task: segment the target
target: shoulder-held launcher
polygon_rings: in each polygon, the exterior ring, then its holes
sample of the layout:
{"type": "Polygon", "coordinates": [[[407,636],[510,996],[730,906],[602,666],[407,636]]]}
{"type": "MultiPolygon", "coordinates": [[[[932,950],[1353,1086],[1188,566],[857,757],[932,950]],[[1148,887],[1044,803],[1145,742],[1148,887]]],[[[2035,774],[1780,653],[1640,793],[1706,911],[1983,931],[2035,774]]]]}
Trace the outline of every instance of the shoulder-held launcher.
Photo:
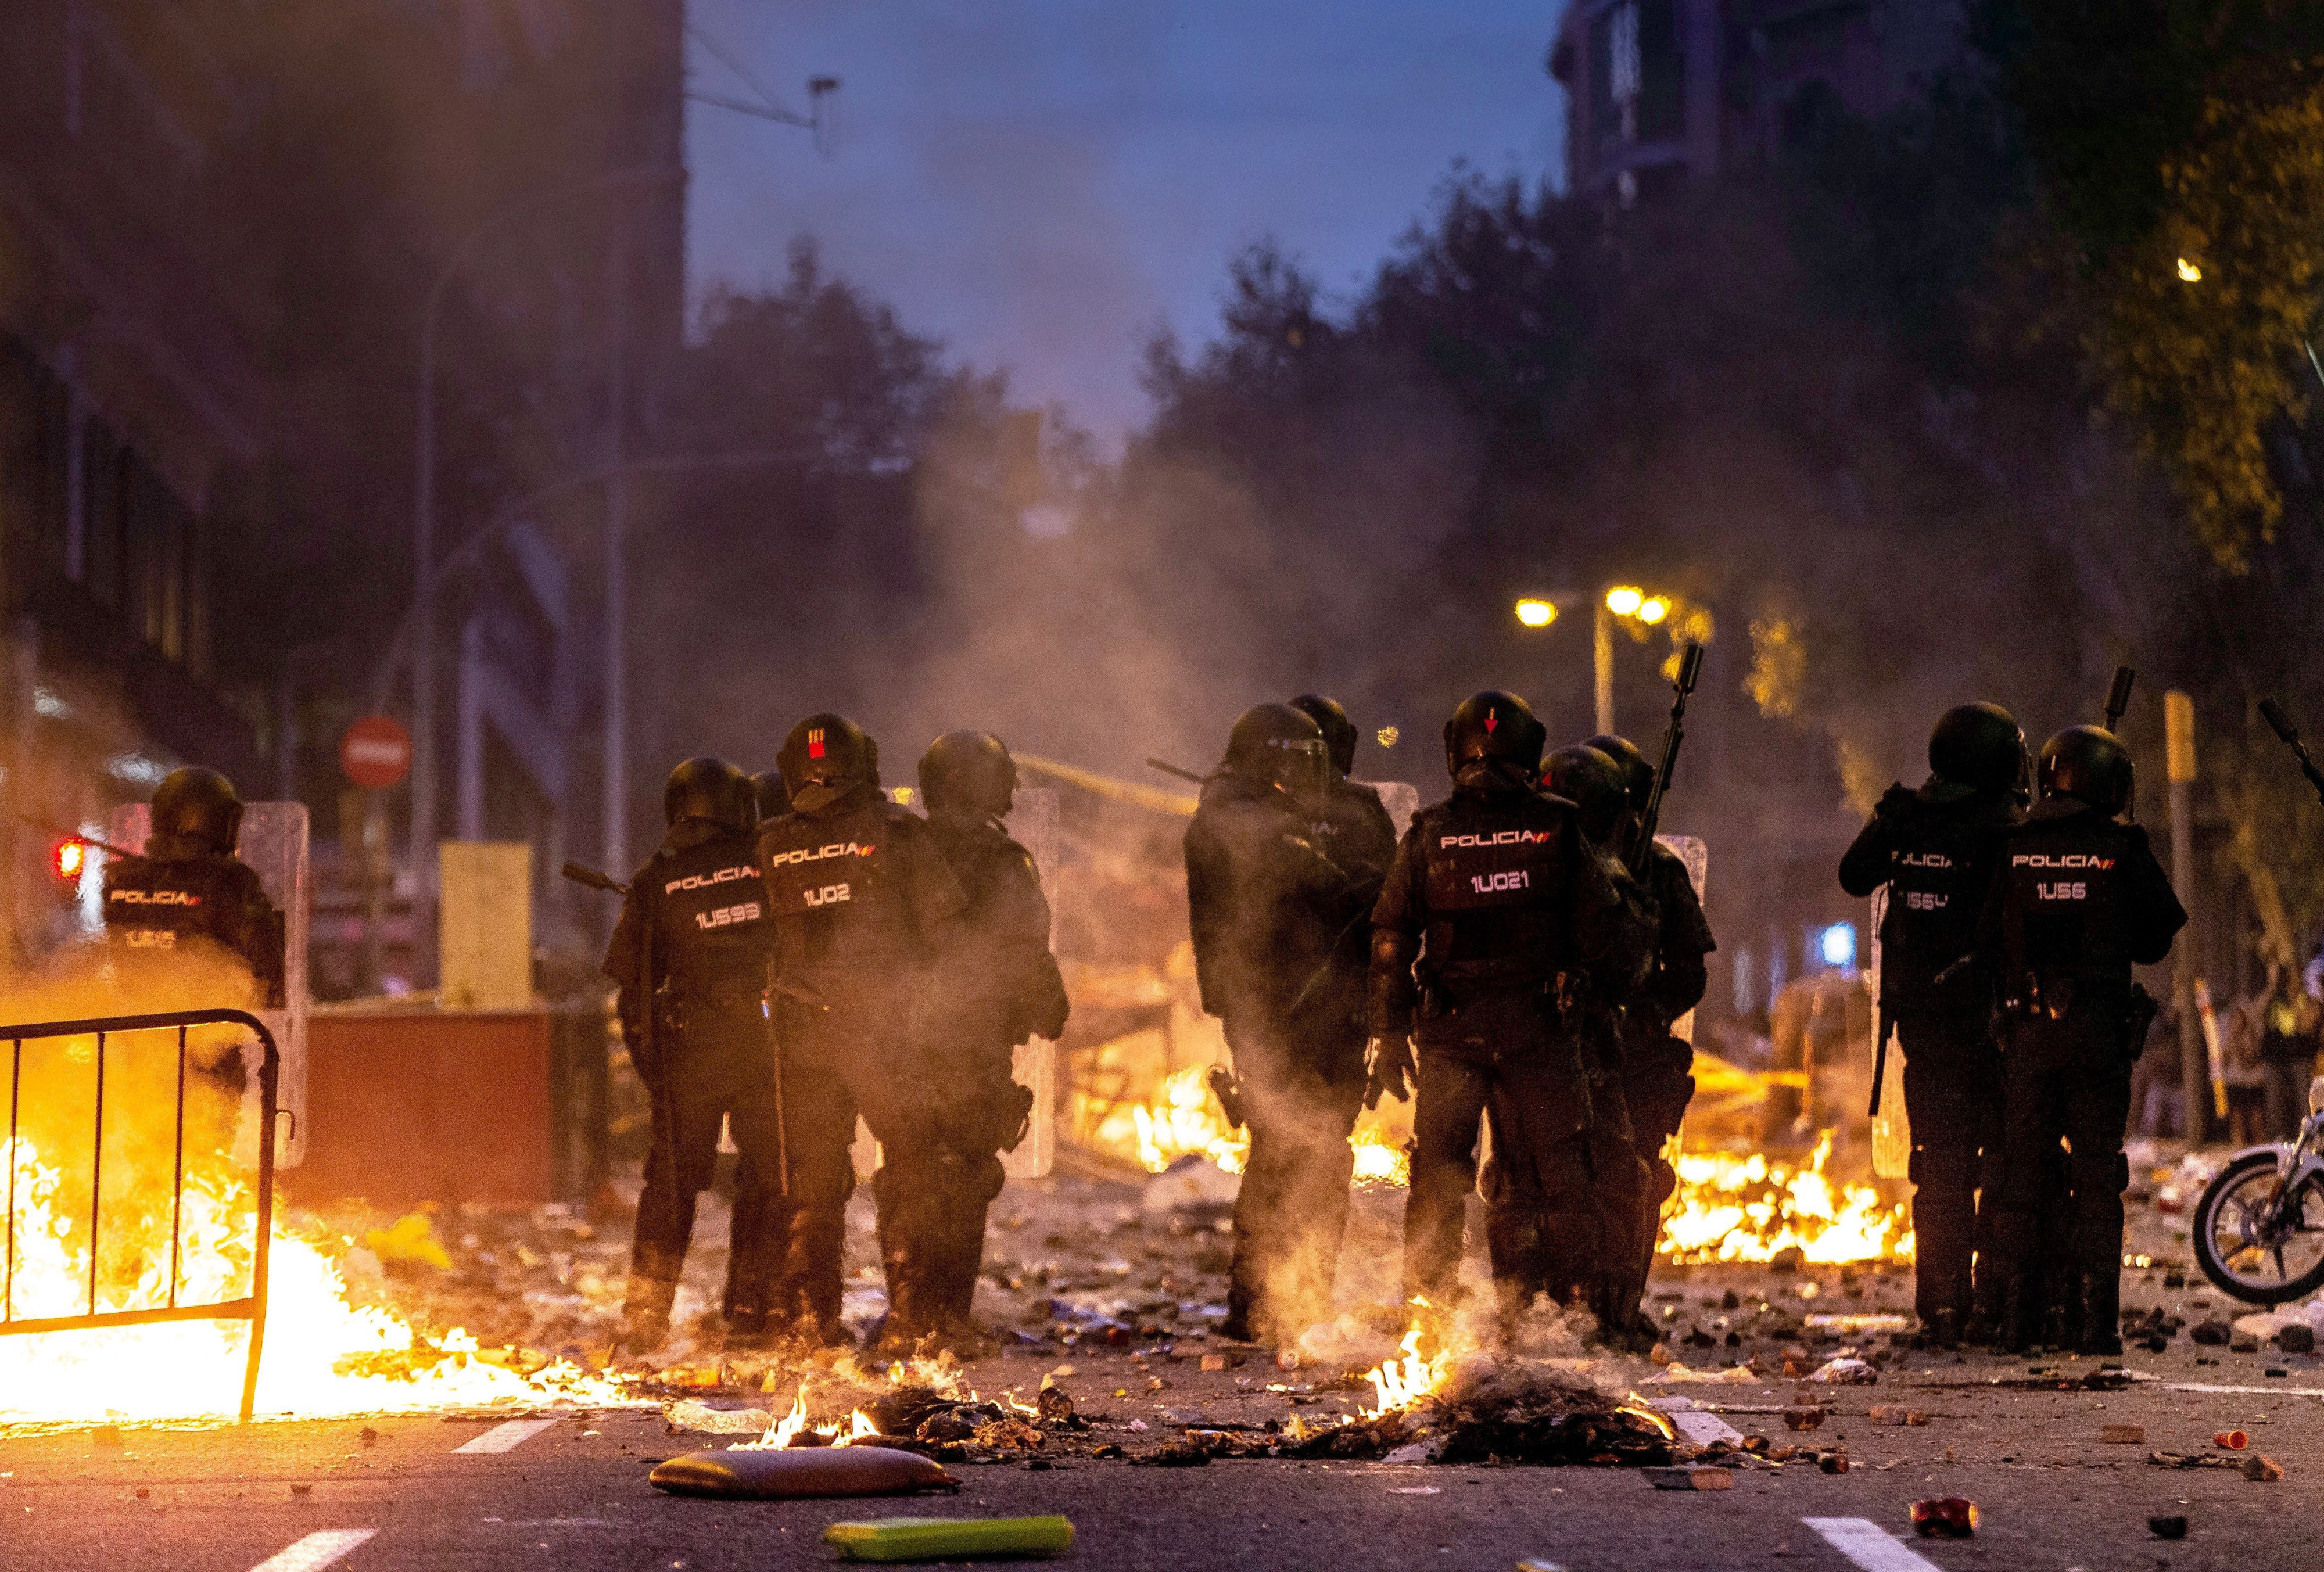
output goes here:
{"type": "Polygon", "coordinates": [[[1630,859],[1633,875],[1644,876],[1657,829],[1662,803],[1671,785],[1683,733],[1683,721],[1687,703],[1698,682],[1704,652],[1702,644],[1689,640],[1681,654],[1678,672],[1674,684],[1674,699],[1661,756],[1649,797],[1641,817],[1637,840],[1630,859]]]}
{"type": "Polygon", "coordinates": [[[566,861],[559,871],[563,878],[587,887],[627,897],[630,887],[596,869],[574,861],[566,861]]]}
{"type": "Polygon", "coordinates": [[[2259,708],[2263,717],[2280,739],[2292,749],[2307,780],[2319,794],[2320,799],[2324,799],[2324,772],[2319,769],[2283,707],[2275,700],[2266,699],[2260,702],[2259,708]]]}
{"type": "Polygon", "coordinates": [[[2118,734],[2120,719],[2126,711],[2136,673],[2132,666],[2118,665],[2115,670],[2105,708],[2104,729],[2118,734]]]}

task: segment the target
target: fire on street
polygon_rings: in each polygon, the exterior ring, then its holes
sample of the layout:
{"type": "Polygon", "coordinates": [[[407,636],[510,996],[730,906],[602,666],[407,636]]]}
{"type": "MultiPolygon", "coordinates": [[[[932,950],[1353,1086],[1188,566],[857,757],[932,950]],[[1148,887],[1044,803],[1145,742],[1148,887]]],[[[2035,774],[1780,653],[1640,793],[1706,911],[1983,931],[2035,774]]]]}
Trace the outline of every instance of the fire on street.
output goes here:
{"type": "MultiPolygon", "coordinates": [[[[1148,1181],[1093,1176],[1015,1182],[1001,1202],[981,1310],[1011,1335],[1010,1347],[970,1365],[882,1365],[865,1356],[785,1364],[684,1355],[664,1371],[532,1384],[502,1368],[471,1394],[410,1374],[392,1411],[336,1419],[145,1424],[92,1407],[79,1422],[14,1423],[0,1438],[0,1536],[8,1567],[217,1568],[546,1564],[604,1568],[821,1564],[828,1523],[897,1514],[1070,1517],[1078,1562],[1128,1569],[1263,1566],[1631,1568],[1648,1533],[1655,1567],[2296,1567],[2324,1552],[2324,1533],[2295,1510],[2324,1468],[2324,1365],[2231,1326],[2237,1310],[2201,1286],[2171,1286],[2172,1175],[2158,1170],[2163,1208],[2140,1208],[2135,1237],[2157,1263],[2128,1273],[2126,1310],[2182,1329],[2119,1362],[1932,1355],[1900,1347],[1910,1274],[1884,1262],[1781,1271],[1743,1263],[1664,1267],[1649,1301],[1665,1339],[1655,1360],[1591,1356],[1551,1324],[1528,1328],[1507,1370],[1530,1370],[1566,1393],[1660,1416],[1670,1440],[1651,1460],[1711,1466],[1729,1476],[1721,1493],[1660,1491],[1609,1456],[1536,1467],[1482,1451],[1374,1447],[1369,1428],[1382,1413],[1425,1414],[1432,1390],[1462,1380],[1460,1358],[1414,1359],[1344,1317],[1350,1346],[1282,1365],[1209,1336],[1202,1306],[1213,1216],[1198,1206],[1156,1213],[1139,1205],[1148,1181]],[[812,1425],[855,1439],[901,1415],[962,1482],[960,1495],[930,1501],[715,1503],[661,1495],[645,1479],[658,1460],[812,1425]],[[1945,1495],[1978,1503],[1973,1540],[1914,1540],[1911,1503],[1945,1495]],[[925,1419],[973,1399],[1000,1420],[945,1430],[925,1419]],[[2188,1518],[2184,1543],[2156,1540],[2148,1518],[2188,1518]],[[1827,1367],[1860,1356],[1871,1384],[1853,1384],[1827,1367]],[[2264,1456],[2282,1482],[2247,1479],[2245,1465],[2264,1456]],[[2211,1439],[2236,1429],[2250,1440],[2234,1452],[2211,1439]],[[2198,1339],[2211,1321],[2236,1346],[2198,1339]]],[[[394,1273],[384,1292],[439,1310],[493,1270],[475,1256],[516,1250],[503,1234],[495,1251],[451,1240],[455,1275],[394,1273]]],[[[1358,1255],[1391,1248],[1399,1194],[1365,1191],[1351,1226],[1358,1255]]],[[[869,1209],[859,1206],[851,1258],[870,1260],[869,1209]]]]}

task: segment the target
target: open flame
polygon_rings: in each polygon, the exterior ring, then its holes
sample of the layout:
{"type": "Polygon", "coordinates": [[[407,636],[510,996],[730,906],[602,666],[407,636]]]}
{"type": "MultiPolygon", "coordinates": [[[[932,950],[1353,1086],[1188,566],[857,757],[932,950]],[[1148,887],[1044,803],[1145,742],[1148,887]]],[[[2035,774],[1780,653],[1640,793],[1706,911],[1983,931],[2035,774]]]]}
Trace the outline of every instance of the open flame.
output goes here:
{"type": "MultiPolygon", "coordinates": [[[[527,1376],[501,1364],[462,1328],[430,1341],[383,1308],[353,1305],[327,1245],[288,1231],[278,1218],[271,1252],[268,1311],[256,1407],[264,1415],[315,1417],[488,1406],[612,1405],[638,1402],[611,1382],[565,1362],[527,1376]]],[[[231,1417],[238,1407],[248,1325],[241,1321],[186,1321],[93,1330],[0,1336],[0,1423],[231,1417]]],[[[87,1182],[71,1183],[20,1134],[5,1148],[15,1186],[14,1313],[19,1319],[78,1314],[86,1309],[90,1267],[87,1182]]],[[[134,1185],[115,1190],[115,1153],[108,1148],[103,1227],[96,1265],[99,1311],[145,1308],[167,1302],[171,1257],[168,1172],[130,1172],[134,1185]]],[[[195,1305],[237,1299],[248,1291],[254,1201],[249,1187],[231,1172],[188,1172],[179,1227],[179,1303],[195,1305]]]]}
{"type": "Polygon", "coordinates": [[[1248,1155],[1249,1135],[1229,1125],[1209,1087],[1207,1067],[1196,1063],[1168,1074],[1146,1103],[1129,1108],[1138,1161],[1148,1172],[1160,1172],[1179,1157],[1191,1154],[1204,1156],[1229,1173],[1241,1173],[1248,1155]]]}
{"type": "Polygon", "coordinates": [[[1401,1357],[1389,1359],[1367,1374],[1376,1393],[1375,1406],[1361,1410],[1361,1417],[1373,1418],[1414,1407],[1442,1384],[1450,1369],[1450,1351],[1441,1350],[1432,1357],[1424,1358],[1420,1352],[1424,1334],[1416,1328],[1407,1332],[1401,1342],[1401,1357]]]}
{"type": "Polygon", "coordinates": [[[844,1447],[881,1439],[877,1426],[860,1407],[853,1411],[844,1432],[837,1424],[810,1427],[805,1390],[803,1386],[788,1414],[775,1422],[759,1440],[734,1443],[729,1450],[781,1449],[793,1446],[803,1433],[821,1437],[823,1445],[844,1447]]]}
{"type": "Polygon", "coordinates": [[[1887,1204],[1875,1185],[1838,1181],[1825,1172],[1833,1147],[1833,1132],[1826,1130],[1803,1165],[1770,1158],[1764,1154],[1681,1153],[1674,1159],[1679,1183],[1665,1209],[1661,1252],[1676,1263],[1766,1262],[1795,1246],[1807,1263],[1828,1264],[1877,1260],[1908,1261],[1914,1245],[1905,1204],[1887,1204]]]}
{"type": "MultiPolygon", "coordinates": [[[[1134,1161],[1148,1172],[1159,1173],[1187,1154],[1203,1157],[1230,1174],[1240,1174],[1248,1162],[1249,1131],[1230,1125],[1209,1084],[1209,1066],[1194,1063],[1165,1075],[1143,1102],[1117,1105],[1090,1120],[1078,1120],[1090,1144],[1134,1161]]],[[[1387,1116],[1366,1112],[1351,1137],[1354,1183],[1364,1189],[1408,1187],[1409,1158],[1401,1132],[1387,1116]]]]}

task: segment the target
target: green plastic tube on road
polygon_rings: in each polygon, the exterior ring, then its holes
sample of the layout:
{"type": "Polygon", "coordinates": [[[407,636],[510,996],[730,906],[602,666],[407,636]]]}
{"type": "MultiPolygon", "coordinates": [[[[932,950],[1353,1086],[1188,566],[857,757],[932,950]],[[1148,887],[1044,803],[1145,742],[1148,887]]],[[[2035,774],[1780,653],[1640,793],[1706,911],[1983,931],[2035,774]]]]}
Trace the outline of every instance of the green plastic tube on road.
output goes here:
{"type": "Polygon", "coordinates": [[[824,1538],[848,1559],[874,1562],[899,1562],[979,1557],[1056,1555],[1069,1549],[1074,1536],[1071,1522],[1062,1515],[1001,1519],[898,1518],[832,1523],[824,1538]]]}

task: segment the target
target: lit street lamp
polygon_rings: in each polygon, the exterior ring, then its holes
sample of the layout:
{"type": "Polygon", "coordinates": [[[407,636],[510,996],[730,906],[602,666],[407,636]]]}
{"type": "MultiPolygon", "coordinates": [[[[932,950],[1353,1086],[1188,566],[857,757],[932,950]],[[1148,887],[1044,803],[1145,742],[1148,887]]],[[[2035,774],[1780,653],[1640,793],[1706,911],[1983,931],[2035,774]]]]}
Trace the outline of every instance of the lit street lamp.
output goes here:
{"type": "MultiPolygon", "coordinates": [[[[1671,596],[1649,593],[1633,585],[1614,585],[1593,599],[1593,655],[1596,730],[1600,734],[1613,733],[1613,630],[1615,619],[1631,619],[1650,627],[1665,621],[1674,607],[1671,596]]],[[[1558,591],[1546,597],[1526,597],[1516,602],[1515,613],[1521,625],[1530,629],[1547,628],[1558,619],[1560,602],[1574,602],[1584,598],[1582,591],[1558,591]]]]}

